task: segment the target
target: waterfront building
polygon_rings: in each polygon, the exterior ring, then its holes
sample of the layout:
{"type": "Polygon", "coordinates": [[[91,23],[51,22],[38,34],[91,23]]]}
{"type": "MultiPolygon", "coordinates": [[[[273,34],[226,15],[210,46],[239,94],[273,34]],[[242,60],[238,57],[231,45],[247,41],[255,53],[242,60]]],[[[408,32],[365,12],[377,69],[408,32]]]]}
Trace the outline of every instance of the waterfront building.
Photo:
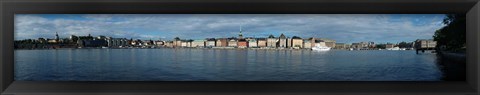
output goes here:
{"type": "Polygon", "coordinates": [[[267,39],[267,47],[272,48],[278,47],[277,46],[277,41],[279,40],[272,35],[270,35],[267,39]]]}
{"type": "Polygon", "coordinates": [[[353,44],[349,47],[354,48],[360,48],[361,47],[360,43],[351,43],[353,44]]]}
{"type": "Polygon", "coordinates": [[[181,43],[182,43],[181,39],[179,37],[175,37],[173,41],[173,47],[181,47],[181,43]]]}
{"type": "Polygon", "coordinates": [[[193,40],[191,44],[191,47],[205,47],[205,40],[193,40]]]}
{"type": "Polygon", "coordinates": [[[388,43],[386,44],[385,45],[386,48],[391,48],[395,47],[395,45],[390,43],[388,43]]]}
{"type": "MultiPolygon", "coordinates": [[[[309,41],[310,45],[310,47],[314,47],[316,42],[317,43],[320,42],[314,39],[316,38],[311,37],[310,38],[309,37],[307,41],[309,41]]],[[[306,43],[305,41],[304,43],[306,43]]]]}
{"type": "Polygon", "coordinates": [[[435,41],[432,39],[418,39],[416,40],[414,45],[416,46],[414,47],[418,49],[423,48],[435,48],[437,43],[437,41],[435,41]]]}
{"type": "Polygon", "coordinates": [[[312,48],[313,44],[312,45],[311,40],[307,39],[304,39],[303,43],[304,41],[303,48],[312,48]]]}
{"type": "Polygon", "coordinates": [[[257,46],[260,47],[267,47],[267,42],[266,38],[258,38],[257,41],[257,46]]]}
{"type": "Polygon", "coordinates": [[[142,41],[144,42],[140,45],[145,46],[149,46],[154,45],[154,41],[152,40],[144,40],[146,41],[142,41]]]}
{"type": "Polygon", "coordinates": [[[293,36],[292,39],[292,47],[295,48],[303,48],[303,39],[297,36],[293,36]]]}
{"type": "Polygon", "coordinates": [[[228,38],[228,42],[226,43],[228,43],[228,47],[237,47],[237,40],[238,42],[237,38],[235,38],[231,37],[233,38],[228,38]]]}
{"type": "Polygon", "coordinates": [[[46,41],[49,43],[55,44],[60,43],[60,41],[59,37],[58,32],[56,32],[55,37],[54,39],[47,39],[46,41]]]}
{"type": "Polygon", "coordinates": [[[258,44],[256,39],[252,38],[248,38],[246,39],[248,43],[248,47],[252,47],[253,48],[258,47],[258,44]]]}
{"type": "Polygon", "coordinates": [[[165,45],[163,46],[168,47],[173,47],[173,41],[169,41],[165,42],[165,45]]]}
{"type": "Polygon", "coordinates": [[[278,45],[280,48],[287,48],[288,47],[287,44],[287,37],[282,33],[279,38],[278,45]]]}
{"type": "Polygon", "coordinates": [[[94,40],[84,40],[82,41],[82,45],[80,46],[89,47],[99,47],[108,46],[108,44],[106,40],[98,39],[94,40]]]}
{"type": "Polygon", "coordinates": [[[292,42],[291,38],[287,38],[287,47],[290,48],[292,47],[292,42]]]}
{"type": "Polygon", "coordinates": [[[315,42],[317,42],[315,43],[324,42],[325,46],[328,47],[334,48],[336,44],[336,41],[334,40],[329,39],[325,38],[315,38],[315,42]]]}
{"type": "Polygon", "coordinates": [[[184,41],[180,41],[181,45],[180,43],[180,47],[190,47],[191,46],[189,42],[186,40],[182,40],[184,41]]]}
{"type": "Polygon", "coordinates": [[[346,49],[351,47],[351,44],[345,44],[345,47],[346,49]]]}
{"type": "Polygon", "coordinates": [[[360,48],[368,48],[369,46],[369,42],[360,42],[360,48]]]}
{"type": "Polygon", "coordinates": [[[374,42],[368,42],[368,48],[375,48],[376,46],[374,42]]]}
{"type": "Polygon", "coordinates": [[[110,47],[123,47],[128,45],[128,39],[124,38],[114,38],[108,37],[106,38],[107,40],[107,46],[110,47]]]}
{"type": "Polygon", "coordinates": [[[218,38],[216,41],[216,47],[227,47],[228,45],[228,39],[226,38],[218,38]]]}
{"type": "Polygon", "coordinates": [[[95,40],[94,39],[94,37],[89,34],[87,35],[89,36],[78,36],[77,39],[77,46],[80,47],[87,47],[85,45],[85,41],[95,40]]]}
{"type": "Polygon", "coordinates": [[[344,43],[336,43],[335,48],[336,49],[346,49],[347,47],[348,46],[344,43]]]}
{"type": "Polygon", "coordinates": [[[187,47],[193,47],[192,43],[193,43],[194,40],[190,39],[185,41],[187,42],[187,47]]]}
{"type": "Polygon", "coordinates": [[[336,46],[336,42],[325,42],[325,46],[333,48],[336,46]]]}
{"type": "Polygon", "coordinates": [[[205,44],[206,47],[215,47],[216,45],[216,39],[214,38],[207,38],[205,44]]]}
{"type": "Polygon", "coordinates": [[[240,32],[238,36],[237,43],[237,47],[240,48],[247,48],[248,46],[248,42],[243,38],[242,29],[240,25],[240,32]]]}
{"type": "Polygon", "coordinates": [[[238,48],[247,48],[248,46],[248,41],[247,41],[244,39],[239,39],[237,43],[238,48]]]}

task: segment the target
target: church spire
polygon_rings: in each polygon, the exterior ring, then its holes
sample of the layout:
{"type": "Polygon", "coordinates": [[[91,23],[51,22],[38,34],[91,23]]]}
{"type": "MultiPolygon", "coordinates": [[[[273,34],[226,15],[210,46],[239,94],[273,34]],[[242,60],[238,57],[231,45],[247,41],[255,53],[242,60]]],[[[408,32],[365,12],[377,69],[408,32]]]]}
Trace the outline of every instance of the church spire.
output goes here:
{"type": "Polygon", "coordinates": [[[242,26],[240,26],[240,28],[239,39],[243,39],[242,28],[242,26]]]}
{"type": "Polygon", "coordinates": [[[59,38],[58,32],[56,32],[56,33],[55,38],[58,42],[59,38]]]}

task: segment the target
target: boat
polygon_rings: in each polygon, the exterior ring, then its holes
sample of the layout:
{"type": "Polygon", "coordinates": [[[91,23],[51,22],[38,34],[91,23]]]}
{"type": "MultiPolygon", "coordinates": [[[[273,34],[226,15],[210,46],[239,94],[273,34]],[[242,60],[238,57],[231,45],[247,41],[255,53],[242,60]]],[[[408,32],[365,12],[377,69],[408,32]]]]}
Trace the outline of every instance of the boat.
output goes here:
{"type": "Polygon", "coordinates": [[[349,51],[355,50],[353,48],[349,48],[349,51]]]}
{"type": "Polygon", "coordinates": [[[314,46],[316,47],[312,47],[312,50],[319,51],[328,51],[332,48],[330,47],[322,46],[318,45],[314,46]]]}
{"type": "Polygon", "coordinates": [[[102,49],[107,49],[109,47],[106,47],[102,46],[102,49]]]}
{"type": "Polygon", "coordinates": [[[386,48],[386,50],[402,50],[398,47],[394,47],[392,48],[386,48]]]}

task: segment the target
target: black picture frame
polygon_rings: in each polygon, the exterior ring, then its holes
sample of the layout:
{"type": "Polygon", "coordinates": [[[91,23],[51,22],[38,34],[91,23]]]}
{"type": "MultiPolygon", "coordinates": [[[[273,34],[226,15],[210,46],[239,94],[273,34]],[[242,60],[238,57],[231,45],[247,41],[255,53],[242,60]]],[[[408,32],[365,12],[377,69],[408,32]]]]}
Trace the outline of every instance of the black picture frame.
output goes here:
{"type": "Polygon", "coordinates": [[[243,0],[239,1],[233,0],[2,0],[0,3],[1,22],[0,20],[0,63],[0,94],[5,95],[83,95],[87,94],[104,95],[143,94],[194,95],[204,95],[225,94],[240,95],[249,94],[276,95],[293,94],[310,95],[383,95],[387,94],[392,95],[478,95],[480,91],[479,86],[479,62],[478,58],[480,41],[479,24],[480,5],[477,0],[243,0]],[[467,81],[425,82],[348,82],[344,81],[320,82],[291,82],[269,81],[246,82],[238,81],[203,82],[199,81],[191,82],[168,81],[158,82],[110,82],[106,81],[100,82],[48,82],[14,81],[13,78],[14,51],[13,46],[14,34],[14,15],[17,14],[341,14],[355,14],[359,13],[364,14],[424,14],[437,13],[448,14],[467,14],[467,81]]]}

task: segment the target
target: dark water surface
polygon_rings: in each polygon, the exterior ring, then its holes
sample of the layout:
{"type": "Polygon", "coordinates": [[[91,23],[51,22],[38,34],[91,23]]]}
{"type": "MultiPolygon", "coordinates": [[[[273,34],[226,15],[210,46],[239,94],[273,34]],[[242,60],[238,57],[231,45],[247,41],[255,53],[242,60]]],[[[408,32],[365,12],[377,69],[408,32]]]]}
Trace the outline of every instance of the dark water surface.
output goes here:
{"type": "Polygon", "coordinates": [[[48,50],[15,50],[15,80],[40,81],[442,81],[444,75],[438,65],[435,54],[428,53],[416,54],[415,51],[388,51],[384,50],[376,51],[356,51],[334,50],[326,52],[319,52],[304,50],[234,50],[212,49],[166,49],[70,49],[48,50]]]}

